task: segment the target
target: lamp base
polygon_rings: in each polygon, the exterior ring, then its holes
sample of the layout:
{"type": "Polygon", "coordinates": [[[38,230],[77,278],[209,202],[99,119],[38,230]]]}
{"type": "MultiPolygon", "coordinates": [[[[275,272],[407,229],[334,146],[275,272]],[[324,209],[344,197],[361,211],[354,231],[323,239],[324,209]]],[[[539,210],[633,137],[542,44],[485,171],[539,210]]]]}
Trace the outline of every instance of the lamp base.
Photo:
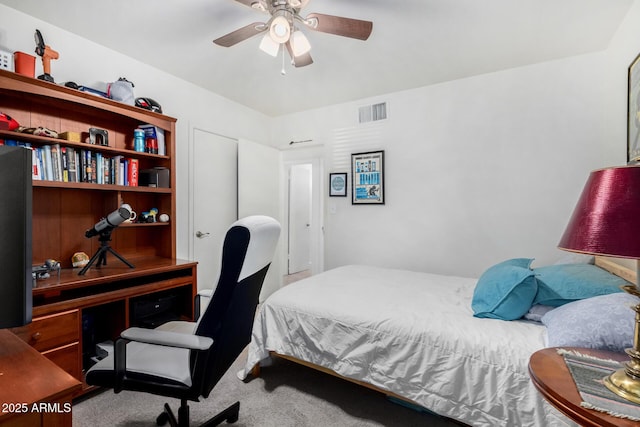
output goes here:
{"type": "MultiPolygon", "coordinates": [[[[636,404],[640,404],[640,309],[640,303],[632,307],[635,312],[634,344],[634,348],[627,348],[625,351],[630,358],[625,364],[624,368],[619,369],[603,379],[605,386],[617,395],[636,404]]],[[[623,290],[633,295],[640,296],[638,289],[634,286],[622,286],[623,290]]]]}
{"type": "Polygon", "coordinates": [[[610,375],[604,378],[604,383],[606,387],[617,395],[636,404],[640,404],[640,379],[628,375],[625,368],[623,368],[614,372],[610,375]]]}

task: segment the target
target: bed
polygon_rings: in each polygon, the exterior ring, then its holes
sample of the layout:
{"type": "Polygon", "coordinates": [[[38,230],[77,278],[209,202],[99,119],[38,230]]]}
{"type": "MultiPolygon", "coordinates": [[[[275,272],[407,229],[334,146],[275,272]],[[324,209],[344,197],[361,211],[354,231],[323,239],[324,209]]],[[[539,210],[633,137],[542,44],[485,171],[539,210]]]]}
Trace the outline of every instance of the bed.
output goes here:
{"type": "Polygon", "coordinates": [[[270,296],[261,306],[255,321],[245,367],[238,375],[243,379],[261,364],[267,364],[271,356],[278,355],[343,377],[408,401],[441,415],[474,426],[565,426],[573,424],[545,402],[530,381],[527,368],[530,355],[548,345],[547,328],[540,322],[522,319],[510,321],[474,317],[471,305],[478,279],[357,265],[350,265],[333,269],[282,288],[270,296]]]}

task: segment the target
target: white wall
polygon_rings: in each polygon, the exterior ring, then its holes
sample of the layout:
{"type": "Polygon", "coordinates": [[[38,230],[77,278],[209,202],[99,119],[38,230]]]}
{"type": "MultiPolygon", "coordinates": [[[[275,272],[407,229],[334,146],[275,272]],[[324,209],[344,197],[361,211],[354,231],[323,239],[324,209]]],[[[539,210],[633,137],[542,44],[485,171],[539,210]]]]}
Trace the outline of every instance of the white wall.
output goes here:
{"type": "MultiPolygon", "coordinates": [[[[0,4],[0,45],[11,51],[21,51],[34,55],[34,34],[36,27],[41,31],[47,44],[60,53],[60,59],[51,62],[51,72],[57,83],[71,81],[105,91],[106,83],[125,77],[134,83],[136,96],[148,96],[159,102],[165,114],[177,118],[176,148],[177,170],[177,255],[181,258],[188,258],[188,194],[188,152],[190,144],[190,123],[195,123],[209,131],[238,139],[245,138],[262,143],[267,143],[270,118],[138,61],[32,17],[0,4]]],[[[42,64],[38,57],[36,75],[42,74],[42,64]]]]}
{"type": "Polygon", "coordinates": [[[52,73],[58,83],[69,80],[95,87],[123,76],[136,83],[136,95],[153,97],[161,103],[166,114],[177,117],[178,257],[188,256],[188,171],[189,123],[209,124],[213,133],[284,147],[292,140],[312,139],[324,145],[324,172],[349,171],[349,153],[379,149],[386,150],[386,206],[352,206],[349,199],[325,198],[325,259],[327,268],[349,263],[364,263],[476,277],[491,263],[514,256],[536,257],[539,264],[549,263],[562,255],[555,247],[590,170],[626,162],[626,69],[640,49],[640,8],[637,0],[606,51],[475,77],[272,119],[120,54],[0,4],[0,46],[33,53],[35,27],[42,31],[48,44],[60,52],[60,59],[52,62],[52,73]],[[389,102],[389,120],[373,124],[357,125],[357,106],[382,101],[389,102]]]}
{"type": "Polygon", "coordinates": [[[490,264],[512,257],[534,257],[538,265],[554,262],[563,255],[556,246],[591,169],[624,163],[626,159],[626,68],[640,49],[639,7],[637,2],[608,50],[465,79],[331,107],[289,115],[274,120],[272,140],[284,148],[290,140],[312,139],[325,145],[326,173],[350,171],[349,153],[385,149],[385,206],[352,206],[350,199],[326,198],[325,227],[326,269],[353,262],[476,277],[490,264]],[[357,125],[357,110],[359,106],[383,101],[389,103],[389,119],[371,124],[357,125]]]}

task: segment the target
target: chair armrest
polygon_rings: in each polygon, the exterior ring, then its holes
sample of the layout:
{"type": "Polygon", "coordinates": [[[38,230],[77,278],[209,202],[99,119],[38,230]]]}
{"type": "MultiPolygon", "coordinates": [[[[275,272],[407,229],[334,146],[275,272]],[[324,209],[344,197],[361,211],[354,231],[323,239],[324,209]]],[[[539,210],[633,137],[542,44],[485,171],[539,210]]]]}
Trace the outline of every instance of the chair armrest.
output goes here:
{"type": "Polygon", "coordinates": [[[196,335],[185,334],[174,332],[140,328],[136,327],[132,327],[122,332],[121,337],[127,340],[151,344],[183,348],[193,350],[206,350],[210,348],[213,343],[213,339],[196,335]]]}

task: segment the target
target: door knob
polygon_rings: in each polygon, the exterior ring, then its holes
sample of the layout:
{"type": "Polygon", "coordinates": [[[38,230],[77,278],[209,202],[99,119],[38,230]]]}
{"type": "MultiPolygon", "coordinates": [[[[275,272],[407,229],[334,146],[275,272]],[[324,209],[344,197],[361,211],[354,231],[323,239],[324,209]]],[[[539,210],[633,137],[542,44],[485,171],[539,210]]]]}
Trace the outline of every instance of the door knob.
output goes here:
{"type": "Polygon", "coordinates": [[[211,234],[208,232],[204,233],[200,231],[198,231],[195,233],[196,237],[201,238],[207,237],[211,234]]]}

